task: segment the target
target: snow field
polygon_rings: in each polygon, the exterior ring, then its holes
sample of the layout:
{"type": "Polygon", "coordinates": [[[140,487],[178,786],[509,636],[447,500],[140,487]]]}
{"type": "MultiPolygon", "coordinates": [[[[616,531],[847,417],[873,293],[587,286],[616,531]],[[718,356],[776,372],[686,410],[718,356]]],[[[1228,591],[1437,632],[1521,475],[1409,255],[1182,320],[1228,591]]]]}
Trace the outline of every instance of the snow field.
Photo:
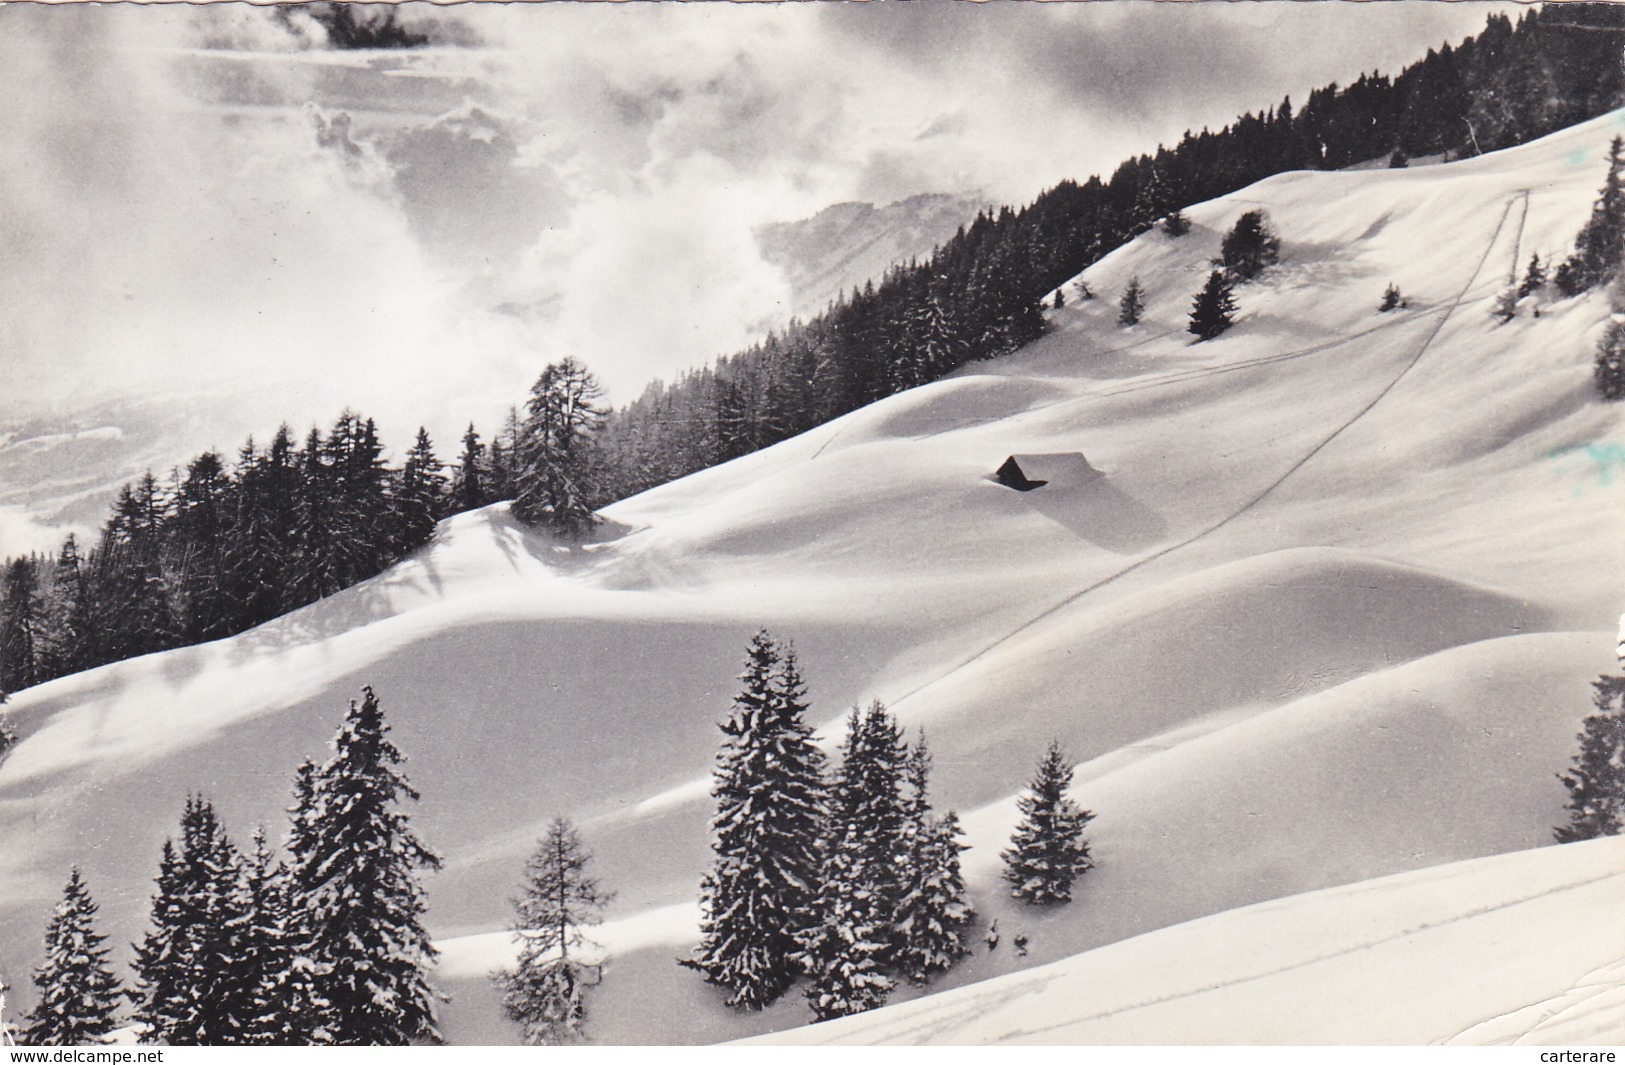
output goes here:
{"type": "MultiPolygon", "coordinates": [[[[795,997],[759,1015],[737,1015],[676,960],[693,940],[693,899],[706,860],[707,774],[747,639],[759,625],[794,640],[828,741],[849,704],[878,696],[931,738],[936,803],[966,815],[975,903],[1007,933],[1031,932],[1030,958],[980,949],[933,991],[1002,976],[1019,967],[1126,951],[1146,933],[1287,896],[1541,845],[1561,814],[1563,769],[1595,675],[1609,668],[1624,567],[1619,483],[1606,478],[1622,415],[1590,398],[1590,345],[1606,310],[1601,296],[1554,302],[1498,327],[1489,311],[1515,262],[1562,253],[1588,212],[1617,115],[1493,157],[1411,171],[1284,175],[1188,212],[1196,228],[1181,240],[1150,232],[1084,274],[1099,297],[1051,313],[1057,329],[1021,353],[886,400],[776,447],[613,505],[602,542],[570,550],[517,526],[500,505],[443,522],[434,544],[376,579],[233,639],[114,665],[22,692],[7,709],[25,737],[0,772],[0,971],[21,985],[67,864],[80,862],[115,945],[140,936],[158,855],[188,789],[208,794],[239,844],[261,820],[280,833],[295,764],[324,751],[347,700],[372,683],[424,799],[411,814],[447,869],[429,881],[431,927],[446,947],[444,1028],[453,1041],[512,1040],[482,975],[501,960],[509,899],[535,836],[556,813],[573,817],[616,899],[604,930],[612,967],[592,1003],[592,1033],[603,1042],[706,1042],[792,1027],[807,1016],[795,997]],[[996,856],[1014,820],[1013,797],[1051,736],[1083,763],[1074,795],[1091,810],[1097,863],[1072,906],[1042,915],[1015,910],[996,881],[996,856]],[[1282,264],[1238,291],[1241,320],[1217,341],[1191,346],[1184,319],[1224,231],[1241,211],[1262,203],[1283,241],[1282,264]],[[1106,477],[1070,490],[1013,494],[987,478],[1008,453],[1082,450],[1106,477]],[[1146,322],[1116,327],[1116,294],[1136,274],[1148,290],[1146,322]],[[1391,280],[1410,298],[1410,310],[1378,316],[1376,303],[1391,280]]],[[[1364,994],[1395,994],[1352,1036],[1321,1011],[1284,1009],[1261,990],[1219,1027],[1189,1012],[1160,1026],[1072,1017],[1049,1002],[1044,1039],[1304,1041],[1444,1039],[1536,1002],[1557,1002],[1567,1032],[1607,1031],[1611,990],[1583,996],[1586,973],[1610,988],[1602,957],[1508,1006],[1481,987],[1437,1015],[1459,1027],[1424,1035],[1385,967],[1364,994]]],[[[1531,966],[1519,938],[1478,947],[1442,938],[1468,971],[1531,966]]],[[[1197,989],[1233,976],[1219,937],[1174,972],[1197,989]]],[[[1531,925],[1594,913],[1599,895],[1575,889],[1565,910],[1524,909],[1531,925]]],[[[1335,923],[1321,935],[1281,934],[1280,952],[1341,950],[1335,923]]],[[[1180,989],[1164,964],[1123,986],[1180,989]]],[[[1518,859],[1560,875],[1570,847],[1518,859]]]]}

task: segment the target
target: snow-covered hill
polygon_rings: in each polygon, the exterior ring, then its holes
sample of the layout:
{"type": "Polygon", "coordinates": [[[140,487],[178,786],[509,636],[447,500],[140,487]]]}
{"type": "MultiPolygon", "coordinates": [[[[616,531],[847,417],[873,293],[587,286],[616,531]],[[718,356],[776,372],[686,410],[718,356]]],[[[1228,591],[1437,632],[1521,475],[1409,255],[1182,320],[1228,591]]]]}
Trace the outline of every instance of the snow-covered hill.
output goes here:
{"type": "Polygon", "coordinates": [[[1618,1043],[1625,1020],[1625,924],[1596,918],[1616,908],[1625,880],[1625,841],[1614,839],[1445,865],[1247,907],[1141,936],[1052,964],[917,1001],[766,1038],[762,1042],[998,1044],[1027,1043],[1100,1044],[1441,1044],[1470,1045],[1618,1043]]]}
{"type": "MultiPolygon", "coordinates": [[[[447,862],[429,886],[453,1041],[512,1041],[484,977],[506,952],[507,904],[532,841],[553,814],[574,816],[617,898],[604,934],[612,965],[592,1004],[592,1034],[601,1041],[712,1041],[795,1027],[808,1016],[799,999],[742,1016],[675,961],[695,939],[694,895],[706,861],[707,771],[747,638],[760,625],[795,640],[821,718],[835,726],[851,702],[879,697],[932,738],[936,800],[966,816],[969,874],[983,918],[1030,936],[1030,957],[981,950],[931,990],[946,990],[1268,900],[1545,845],[1562,812],[1564,768],[1596,674],[1610,668],[1625,565],[1618,460],[1625,416],[1593,398],[1589,361],[1606,302],[1533,297],[1506,326],[1490,314],[1496,295],[1532,252],[1560,256],[1588,214],[1619,114],[1508,152],[1421,170],[1286,174],[1190,211],[1191,235],[1147,234],[1085,274],[1098,297],[1054,312],[1054,332],[1018,354],[881,402],[784,444],[614,505],[602,542],[571,551],[516,526],[500,506],[450,519],[423,552],[374,580],[234,639],[111,666],[21,693],[10,709],[24,740],[0,769],[0,972],[20,984],[69,863],[80,862],[115,944],[140,934],[159,851],[190,788],[206,792],[239,839],[259,820],[279,830],[295,764],[319,752],[362,683],[377,688],[422,799],[413,822],[447,862]],[[1083,762],[1074,794],[1098,815],[1091,840],[1098,864],[1068,908],[1022,911],[999,890],[996,855],[1015,819],[1013,798],[1052,736],[1083,762]],[[1282,264],[1239,292],[1240,322],[1217,341],[1191,346],[1185,317],[1228,225],[1262,205],[1283,239],[1282,264]],[[1076,487],[1012,493],[989,478],[1009,453],[1082,451],[1105,476],[1076,487]],[[1149,291],[1144,323],[1117,327],[1115,299],[1132,275],[1149,291]],[[1408,296],[1407,310],[1375,313],[1390,281],[1408,296]]],[[[1306,1031],[1258,1012],[1195,1037],[1303,1041],[1306,1031]]],[[[1563,878],[1570,853],[1546,848],[1519,857],[1516,876],[1563,878]]],[[[1187,972],[1142,972],[1137,987],[1203,986],[1198,957],[1187,972]]],[[[1335,927],[1305,920],[1297,951],[1341,950],[1335,927]]],[[[1454,1010],[1459,1032],[1506,1011],[1488,996],[1454,1010]]],[[[1358,1033],[1372,1042],[1423,1038],[1399,1022],[1358,1033]]],[[[1100,1038],[1161,1041],[1167,1033],[1114,1029],[1100,1038]]]]}

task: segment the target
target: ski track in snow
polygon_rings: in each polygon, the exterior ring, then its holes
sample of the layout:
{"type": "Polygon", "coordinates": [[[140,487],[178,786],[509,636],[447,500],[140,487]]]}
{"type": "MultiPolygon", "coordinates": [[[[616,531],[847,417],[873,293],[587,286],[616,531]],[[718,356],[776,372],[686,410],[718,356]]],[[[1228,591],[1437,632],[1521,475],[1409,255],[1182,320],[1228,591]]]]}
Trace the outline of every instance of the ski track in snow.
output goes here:
{"type": "MultiPolygon", "coordinates": [[[[1184,539],[1150,554],[1109,575],[1065,596],[1012,630],[951,667],[936,679],[924,683],[898,697],[895,701],[902,702],[942,682],[956,672],[981,660],[997,648],[1089,594],[1111,584],[1125,576],[1197,542],[1235,521],[1259,505],[1347,430],[1377,406],[1414,369],[1467,298],[1497,245],[1513,206],[1521,199],[1527,212],[1530,190],[1524,189],[1507,201],[1487,243],[1469,279],[1458,292],[1434,327],[1404,366],[1373,399],[1346,420],[1301,458],[1292,463],[1281,476],[1237,509],[1211,525],[1184,539]]],[[[1285,356],[1265,357],[1274,361],[1316,352],[1304,352],[1285,356]]],[[[1340,341],[1323,347],[1335,347],[1340,341]]]]}

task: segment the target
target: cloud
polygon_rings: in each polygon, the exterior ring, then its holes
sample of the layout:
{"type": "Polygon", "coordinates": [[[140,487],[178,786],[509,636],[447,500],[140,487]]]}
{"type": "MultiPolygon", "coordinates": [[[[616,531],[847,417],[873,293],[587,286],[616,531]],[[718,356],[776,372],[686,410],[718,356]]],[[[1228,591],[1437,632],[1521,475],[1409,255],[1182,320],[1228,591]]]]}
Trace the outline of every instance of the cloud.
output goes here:
{"type": "Polygon", "coordinates": [[[783,317],[788,293],[780,270],[762,259],[752,230],[852,199],[886,203],[927,191],[976,192],[1019,203],[1063,177],[1083,177],[1184,131],[1394,57],[1393,65],[1482,21],[1486,8],[1452,5],[1120,4],[475,5],[434,11],[443,24],[463,23],[483,46],[386,55],[317,51],[321,27],[249,7],[0,7],[0,132],[8,148],[0,160],[0,391],[31,400],[230,385],[254,393],[258,418],[326,419],[347,403],[401,426],[427,422],[441,439],[473,417],[488,425],[552,357],[582,356],[626,400],[651,376],[668,376],[749,342],[757,325],[783,317]]]}

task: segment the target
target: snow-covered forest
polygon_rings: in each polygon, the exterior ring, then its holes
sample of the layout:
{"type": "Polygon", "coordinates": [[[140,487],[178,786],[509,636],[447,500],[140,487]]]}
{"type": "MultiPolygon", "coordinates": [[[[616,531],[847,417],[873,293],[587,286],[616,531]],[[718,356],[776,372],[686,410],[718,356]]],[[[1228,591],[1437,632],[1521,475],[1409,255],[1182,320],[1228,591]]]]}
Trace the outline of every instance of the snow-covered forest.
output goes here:
{"type": "MultiPolygon", "coordinates": [[[[1625,15],[1599,4],[1484,11],[1471,37],[1419,39],[1392,67],[1347,77],[1301,69],[1284,97],[978,212],[807,319],[756,320],[743,343],[630,390],[613,362],[542,344],[502,389],[435,384],[441,407],[388,441],[362,381],[327,428],[297,431],[298,388],[277,429],[249,419],[230,448],[166,452],[89,523],[61,512],[59,549],[0,543],[0,967],[7,1031],[22,1044],[925,1042],[1255,1043],[1618,1042],[1625,1027],[1615,901],[1625,870],[1625,691],[1614,635],[1625,581],[1619,467],[1625,444],[1625,15]]],[[[474,91],[481,14],[313,5],[234,15],[190,55],[267,66],[276,47],[363,100],[362,76],[419,54],[436,92],[474,91]]],[[[284,125],[409,183],[389,121],[311,104],[284,125]]],[[[444,113],[486,130],[441,152],[486,151],[512,115],[470,97],[444,113]]],[[[818,235],[819,263],[866,260],[881,235],[818,235]]],[[[13,435],[0,444],[0,477],[58,445],[13,435]]],[[[527,330],[565,326],[490,287],[527,330]]],[[[618,314],[667,313],[628,286],[618,314]]],[[[795,255],[797,229],[779,226],[772,256],[795,255]]],[[[461,274],[458,301],[496,282],[461,274]]]]}

